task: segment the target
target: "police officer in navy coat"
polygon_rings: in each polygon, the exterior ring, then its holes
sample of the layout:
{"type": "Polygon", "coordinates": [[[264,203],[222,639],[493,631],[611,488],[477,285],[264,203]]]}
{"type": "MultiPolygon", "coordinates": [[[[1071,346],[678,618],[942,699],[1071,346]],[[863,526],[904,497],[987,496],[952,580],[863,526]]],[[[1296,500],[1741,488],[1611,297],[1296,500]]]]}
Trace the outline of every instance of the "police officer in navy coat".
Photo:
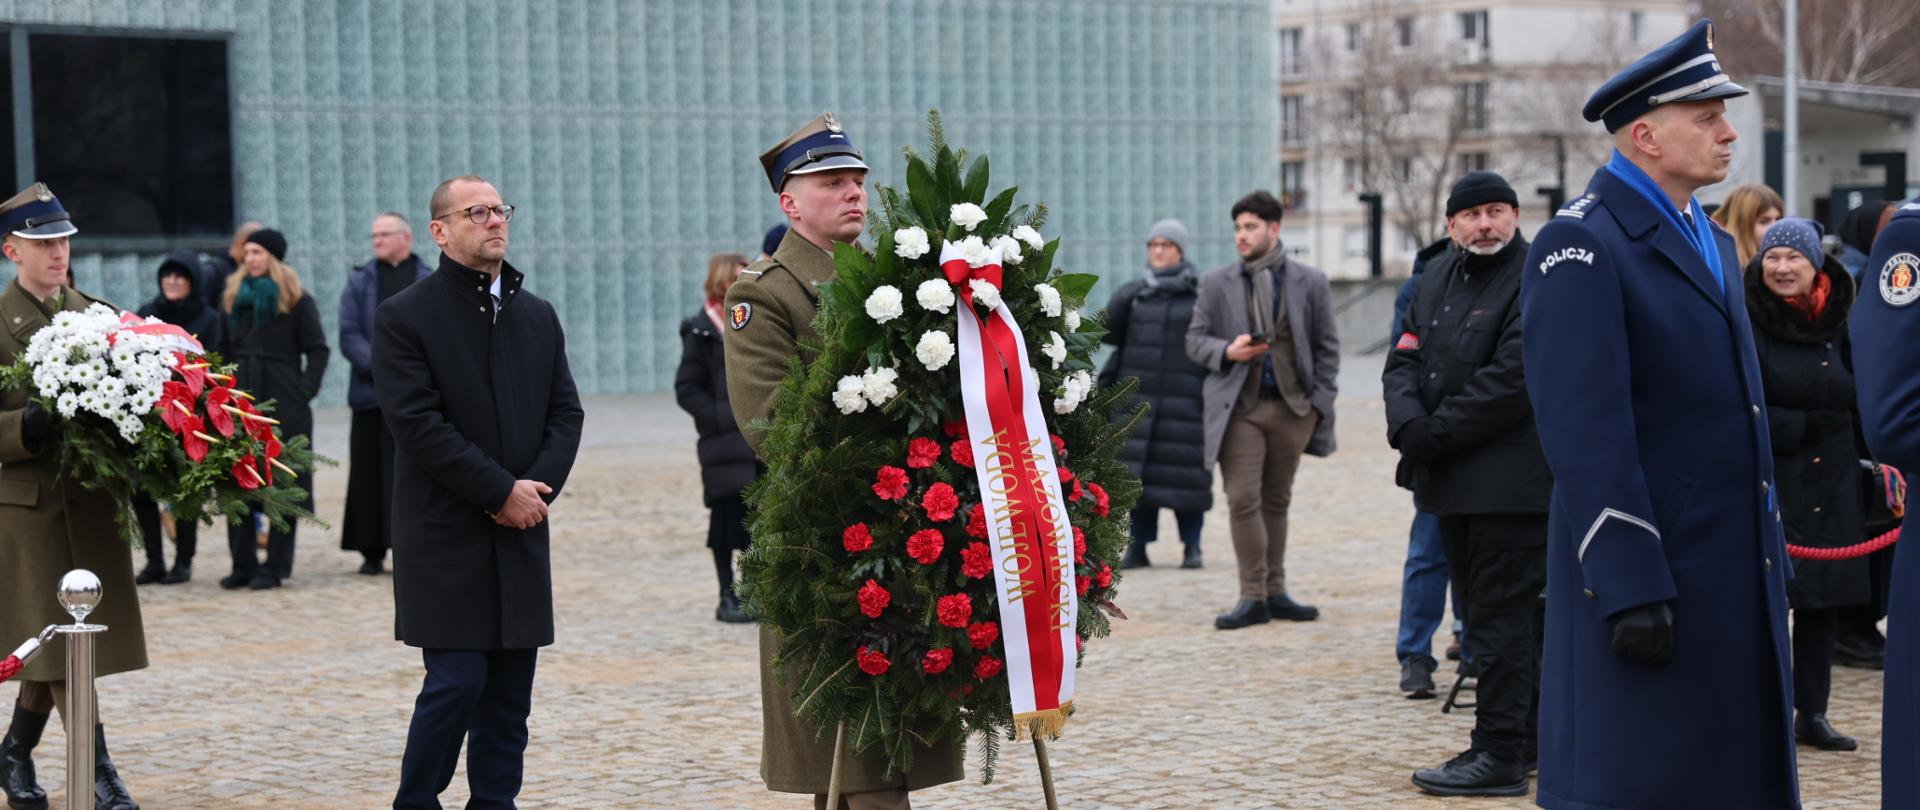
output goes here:
{"type": "MultiPolygon", "coordinates": [[[[1875,459],[1909,473],[1920,468],[1920,366],[1914,353],[1920,345],[1920,295],[1920,197],[1901,206],[1877,238],[1860,278],[1860,295],[1852,315],[1853,359],[1863,432],[1875,459]]],[[[1897,544],[1889,606],[1884,691],[1882,772],[1883,808],[1920,807],[1920,679],[1916,678],[1914,623],[1920,620],[1920,603],[1913,590],[1920,585],[1920,552],[1911,541],[1897,544]]],[[[1906,522],[1915,522],[1910,510],[1906,522]]]]}
{"type": "Polygon", "coordinates": [[[1550,510],[1547,619],[1540,708],[1538,805],[1557,810],[1737,808],[1764,810],[1799,807],[1791,717],[1784,541],[1774,498],[1765,402],[1732,238],[1708,221],[1692,192],[1726,179],[1736,133],[1725,117],[1725,99],[1747,93],[1721,70],[1713,51],[1711,23],[1702,21],[1598,88],[1583,112],[1615,135],[1616,152],[1580,196],[1549,221],[1531,247],[1522,282],[1523,339],[1528,388],[1555,485],[1550,510]]]}

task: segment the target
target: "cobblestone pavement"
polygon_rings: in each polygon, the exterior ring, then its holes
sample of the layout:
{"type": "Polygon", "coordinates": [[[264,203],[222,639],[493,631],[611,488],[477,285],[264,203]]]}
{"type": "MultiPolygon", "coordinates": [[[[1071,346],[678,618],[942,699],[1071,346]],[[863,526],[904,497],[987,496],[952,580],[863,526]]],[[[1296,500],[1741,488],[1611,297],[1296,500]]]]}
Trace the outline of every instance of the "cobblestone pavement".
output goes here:
{"type": "MultiPolygon", "coordinates": [[[[1088,651],[1073,726],[1050,750],[1063,806],[1077,808],[1197,808],[1524,807],[1527,800],[1439,801],[1417,794],[1407,777],[1464,749],[1471,716],[1439,714],[1438,702],[1401,699],[1392,649],[1410,501],[1390,480],[1392,458],[1382,439],[1377,359],[1352,359],[1340,408],[1342,450],[1329,460],[1309,460],[1299,477],[1289,563],[1296,595],[1322,607],[1320,622],[1218,632],[1210,622],[1234,597],[1233,563],[1221,498],[1205,528],[1206,569],[1196,572],[1169,567],[1178,544],[1157,544],[1158,567],[1128,573],[1120,601],[1133,618],[1088,651]]],[[[523,807],[797,808],[805,798],[766,793],[758,781],[759,713],[753,629],[712,621],[716,601],[689,420],[665,396],[590,400],[589,445],[553,515],[559,642],[540,655],[523,807]]],[[[393,641],[391,580],[357,575],[358,555],[337,550],[336,531],[303,529],[296,577],[281,590],[261,593],[217,589],[229,558],[218,538],[199,557],[191,584],[142,587],[152,668],[101,680],[102,714],[116,761],[145,808],[372,808],[390,803],[421,668],[418,653],[393,641]]],[[[1801,752],[1807,808],[1859,808],[1878,804],[1880,675],[1842,668],[1835,673],[1832,720],[1863,743],[1857,754],[1801,752]]],[[[954,783],[915,795],[922,808],[1031,808],[1043,806],[1037,772],[1027,747],[1007,745],[996,784],[954,783]]],[[[342,468],[319,474],[320,512],[337,523],[346,477],[342,468]]],[[[322,451],[344,458],[346,413],[322,412],[318,439],[322,451]]],[[[41,779],[50,789],[63,783],[57,727],[40,747],[41,779]]],[[[464,772],[443,799],[454,808],[465,801],[464,772]]]]}

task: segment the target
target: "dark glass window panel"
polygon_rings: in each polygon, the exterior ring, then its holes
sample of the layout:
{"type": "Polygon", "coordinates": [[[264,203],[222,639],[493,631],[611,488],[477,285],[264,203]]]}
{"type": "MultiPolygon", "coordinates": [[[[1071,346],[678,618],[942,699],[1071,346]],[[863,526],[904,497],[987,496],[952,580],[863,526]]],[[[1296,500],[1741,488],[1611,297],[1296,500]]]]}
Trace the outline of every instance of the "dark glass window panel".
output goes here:
{"type": "Polygon", "coordinates": [[[11,38],[7,29],[0,27],[0,195],[10,196],[25,183],[18,181],[16,172],[15,137],[13,125],[13,104],[11,58],[11,38]]]}
{"type": "Polygon", "coordinates": [[[36,174],[59,195],[79,226],[91,236],[189,236],[225,234],[232,227],[233,201],[227,45],[224,41],[52,34],[33,34],[29,42],[34,123],[36,174]]]}

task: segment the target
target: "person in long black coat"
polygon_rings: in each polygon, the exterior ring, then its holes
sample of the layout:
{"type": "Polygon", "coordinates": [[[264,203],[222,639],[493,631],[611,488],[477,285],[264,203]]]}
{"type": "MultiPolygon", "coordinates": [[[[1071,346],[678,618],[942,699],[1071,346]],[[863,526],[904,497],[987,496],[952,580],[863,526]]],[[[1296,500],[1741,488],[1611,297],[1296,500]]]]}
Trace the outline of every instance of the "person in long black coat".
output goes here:
{"type": "MultiPolygon", "coordinates": [[[[276,229],[261,229],[247,235],[241,267],[229,277],[222,301],[227,320],[222,355],[237,366],[235,386],[264,403],[271,400],[283,442],[297,436],[313,436],[313,417],[310,401],[319,393],[330,353],[314,298],[302,290],[298,274],[284,263],[288,242],[276,229]]],[[[222,588],[274,589],[292,575],[297,525],[289,523],[285,529],[269,527],[266,566],[257,563],[257,517],[241,522],[228,522],[228,540],[234,563],[231,574],[220,581],[222,588]]],[[[296,479],[307,494],[301,506],[313,509],[311,474],[296,479]]]]}
{"type": "MultiPolygon", "coordinates": [[[[202,267],[211,263],[194,250],[180,249],[166,255],[157,271],[158,294],[136,312],[140,317],[157,317],[188,332],[210,350],[219,350],[224,333],[224,318],[201,296],[202,267]]],[[[176,559],[170,571],[165,564],[159,504],[137,492],[131,501],[142,531],[147,560],[146,566],[136,578],[136,584],[178,584],[190,581],[192,560],[197,550],[199,515],[175,515],[174,528],[176,559]]]]}
{"type": "MultiPolygon", "coordinates": [[[[1831,549],[1861,542],[1864,520],[1856,397],[1847,324],[1856,293],[1852,277],[1841,261],[1822,252],[1818,224],[1793,217],[1772,225],[1745,274],[1750,317],[1764,390],[1782,522],[1788,544],[1831,549]]],[[[1841,560],[1795,559],[1787,591],[1793,612],[1792,653],[1797,738],[1822,750],[1855,750],[1857,741],[1836,732],[1826,718],[1840,608],[1867,604],[1872,598],[1870,561],[1863,557],[1841,560]]]]}
{"type": "Polygon", "coordinates": [[[1136,401],[1149,404],[1149,412],[1121,450],[1120,459],[1140,478],[1144,489],[1132,515],[1132,540],[1121,567],[1134,568],[1150,565],[1145,546],[1157,539],[1160,509],[1173,510],[1184,549],[1182,568],[1199,568],[1202,564],[1200,544],[1204,518],[1213,501],[1212,473],[1206,462],[1203,387],[1209,370],[1192,361],[1185,352],[1185,338],[1197,298],[1197,271],[1185,255],[1189,232],[1179,220],[1165,219],[1155,224],[1148,233],[1148,266],[1143,277],[1122,285],[1110,299],[1107,342],[1117,347],[1102,370],[1100,384],[1106,387],[1131,376],[1140,380],[1136,401]]]}
{"type": "Polygon", "coordinates": [[[718,622],[745,623],[753,621],[740,607],[734,588],[733,553],[750,547],[745,523],[747,511],[742,492],[762,472],[759,460],[738,429],[728,397],[724,352],[725,292],[747,265],[744,255],[723,252],[711,258],[704,290],[707,300],[703,308],[682,322],[679,329],[683,350],[674,385],[677,404],[693,417],[698,437],[697,454],[701,467],[704,503],[711,511],[706,545],[712,553],[719,589],[718,622]]]}
{"type": "Polygon", "coordinates": [[[548,510],[566,482],[578,450],[585,415],[568,365],[563,327],[553,306],[524,287],[525,275],[505,261],[511,209],[489,182],[469,175],[443,182],[432,196],[430,232],[443,251],[436,272],[381,304],[375,312],[373,355],[376,392],[396,446],[392,530],[397,639],[421,649],[426,674],[410,727],[394,808],[439,808],[437,796],[450,782],[465,740],[472,807],[511,807],[520,787],[537,649],[554,641],[548,510]]]}

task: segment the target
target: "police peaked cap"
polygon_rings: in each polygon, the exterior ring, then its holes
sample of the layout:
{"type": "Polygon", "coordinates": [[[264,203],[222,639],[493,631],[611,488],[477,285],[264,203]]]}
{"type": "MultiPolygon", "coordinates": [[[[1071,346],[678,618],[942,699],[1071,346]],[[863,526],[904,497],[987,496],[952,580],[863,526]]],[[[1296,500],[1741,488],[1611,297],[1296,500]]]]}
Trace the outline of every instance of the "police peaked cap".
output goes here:
{"type": "Polygon", "coordinates": [[[1748,95],[1748,90],[1732,81],[1722,68],[1713,49],[1713,29],[1711,21],[1703,19],[1681,35],[1644,56],[1598,88],[1586,103],[1582,114],[1586,121],[1602,121],[1610,133],[1664,104],[1699,101],[1748,95]]]}

